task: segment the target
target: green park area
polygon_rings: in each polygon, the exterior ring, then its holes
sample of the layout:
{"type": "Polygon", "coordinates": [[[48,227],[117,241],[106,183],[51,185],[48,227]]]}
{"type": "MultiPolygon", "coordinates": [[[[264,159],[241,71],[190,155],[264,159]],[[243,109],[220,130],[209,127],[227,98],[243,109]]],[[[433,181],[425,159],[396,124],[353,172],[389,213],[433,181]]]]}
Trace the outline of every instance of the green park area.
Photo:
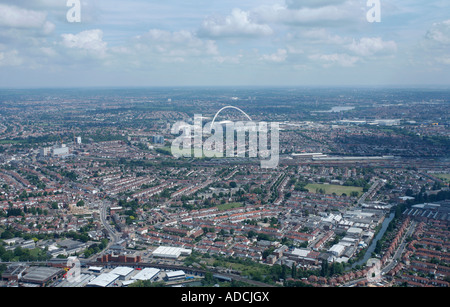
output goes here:
{"type": "Polygon", "coordinates": [[[439,178],[444,181],[448,183],[450,183],[450,174],[444,173],[437,173],[439,174],[434,174],[435,177],[439,178]]]}
{"type": "Polygon", "coordinates": [[[223,211],[232,209],[240,207],[244,206],[243,205],[243,204],[239,202],[233,202],[231,203],[227,203],[219,205],[217,205],[217,207],[219,211],[223,211]]]}
{"type": "Polygon", "coordinates": [[[344,194],[348,196],[361,196],[363,192],[363,188],[362,187],[350,186],[336,185],[330,184],[309,184],[304,187],[311,193],[331,194],[335,193],[337,195],[342,195],[344,194]]]}

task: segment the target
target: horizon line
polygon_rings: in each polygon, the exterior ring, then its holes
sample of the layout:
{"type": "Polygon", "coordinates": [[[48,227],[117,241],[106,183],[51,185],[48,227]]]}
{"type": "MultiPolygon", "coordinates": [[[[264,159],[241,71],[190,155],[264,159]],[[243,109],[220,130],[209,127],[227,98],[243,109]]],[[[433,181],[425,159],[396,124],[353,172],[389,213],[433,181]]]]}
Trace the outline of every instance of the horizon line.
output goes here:
{"type": "Polygon", "coordinates": [[[84,89],[146,89],[169,88],[269,88],[287,88],[291,89],[300,88],[308,88],[312,89],[317,88],[323,89],[325,88],[334,89],[332,88],[340,89],[344,88],[349,89],[421,89],[450,89],[450,85],[438,84],[433,85],[427,84],[392,85],[385,85],[379,84],[381,85],[141,85],[131,86],[109,85],[104,85],[92,86],[88,85],[78,86],[41,86],[11,87],[13,86],[5,87],[0,86],[0,90],[61,90],[84,89]]]}

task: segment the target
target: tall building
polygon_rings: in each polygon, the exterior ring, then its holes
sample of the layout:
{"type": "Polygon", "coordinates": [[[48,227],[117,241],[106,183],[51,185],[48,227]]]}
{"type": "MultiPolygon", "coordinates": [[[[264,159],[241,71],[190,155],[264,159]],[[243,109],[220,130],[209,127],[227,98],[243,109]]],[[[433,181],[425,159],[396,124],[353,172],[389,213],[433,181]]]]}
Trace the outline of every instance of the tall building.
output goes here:
{"type": "Polygon", "coordinates": [[[157,144],[164,144],[164,137],[159,135],[155,135],[157,136],[152,136],[152,143],[157,144]]]}

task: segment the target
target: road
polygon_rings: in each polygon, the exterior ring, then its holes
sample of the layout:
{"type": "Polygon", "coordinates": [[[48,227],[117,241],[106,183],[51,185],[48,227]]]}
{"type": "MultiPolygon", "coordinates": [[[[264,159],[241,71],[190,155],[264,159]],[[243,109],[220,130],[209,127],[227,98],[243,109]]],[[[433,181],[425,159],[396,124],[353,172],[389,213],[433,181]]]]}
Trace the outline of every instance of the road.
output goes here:
{"type": "Polygon", "coordinates": [[[358,199],[357,204],[359,205],[365,202],[367,198],[371,199],[375,194],[384,184],[383,180],[377,179],[376,179],[367,192],[366,192],[358,199]]]}
{"type": "Polygon", "coordinates": [[[119,241],[120,235],[116,231],[108,222],[106,216],[107,218],[107,211],[108,207],[106,203],[102,202],[99,206],[100,220],[103,226],[106,230],[108,232],[109,238],[110,239],[108,245],[106,249],[110,248],[112,245],[116,244],[117,241],[119,241]]]}
{"type": "Polygon", "coordinates": [[[401,242],[398,247],[392,258],[389,259],[389,262],[387,266],[385,266],[382,270],[382,274],[385,273],[389,272],[391,270],[396,266],[397,262],[396,260],[400,259],[407,245],[406,238],[410,237],[413,233],[416,227],[417,223],[417,222],[413,220],[410,225],[406,233],[402,238],[401,242]]]}

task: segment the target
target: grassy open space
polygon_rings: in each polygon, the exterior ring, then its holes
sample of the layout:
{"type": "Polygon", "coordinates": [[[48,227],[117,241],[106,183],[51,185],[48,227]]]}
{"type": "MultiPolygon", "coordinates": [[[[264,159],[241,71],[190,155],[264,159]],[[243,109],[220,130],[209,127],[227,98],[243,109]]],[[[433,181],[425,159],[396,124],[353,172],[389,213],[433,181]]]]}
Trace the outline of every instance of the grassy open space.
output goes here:
{"type": "Polygon", "coordinates": [[[218,205],[217,208],[221,211],[223,211],[235,208],[242,207],[243,205],[242,203],[236,202],[232,202],[234,203],[229,203],[218,205]]]}
{"type": "Polygon", "coordinates": [[[0,140],[0,144],[2,145],[9,144],[20,144],[20,141],[16,140],[0,140]]]}
{"type": "Polygon", "coordinates": [[[441,173],[439,174],[432,174],[436,177],[441,179],[446,182],[450,183],[450,174],[441,173]]]}
{"type": "Polygon", "coordinates": [[[335,193],[336,195],[340,195],[345,194],[348,196],[350,196],[352,192],[358,192],[358,196],[362,195],[363,191],[363,187],[350,186],[346,186],[327,184],[309,184],[304,187],[308,189],[310,193],[315,193],[320,190],[324,190],[324,194],[331,194],[335,193]]]}

